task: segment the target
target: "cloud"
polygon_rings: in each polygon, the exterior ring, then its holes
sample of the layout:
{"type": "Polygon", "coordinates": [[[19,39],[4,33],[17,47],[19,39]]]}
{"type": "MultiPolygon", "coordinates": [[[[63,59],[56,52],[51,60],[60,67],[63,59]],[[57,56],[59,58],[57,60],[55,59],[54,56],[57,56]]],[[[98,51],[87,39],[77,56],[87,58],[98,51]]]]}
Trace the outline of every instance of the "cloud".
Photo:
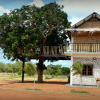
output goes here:
{"type": "Polygon", "coordinates": [[[70,25],[73,25],[82,20],[83,18],[72,17],[72,18],[68,20],[71,22],[73,23],[70,25]]]}
{"type": "Polygon", "coordinates": [[[64,5],[64,9],[63,9],[68,15],[68,19],[70,19],[70,21],[73,21],[72,24],[78,21],[79,18],[79,20],[84,18],[91,14],[91,13],[95,12],[99,13],[100,11],[99,12],[100,6],[100,0],[57,0],[59,1],[55,1],[60,5],[64,5]]]}
{"type": "Polygon", "coordinates": [[[44,6],[44,2],[43,4],[42,0],[35,0],[31,3],[27,5],[33,5],[34,3],[37,7],[41,7],[44,6]]]}
{"type": "Polygon", "coordinates": [[[6,12],[6,13],[10,13],[10,10],[8,9],[4,9],[1,5],[0,7],[0,15],[1,15],[6,12]]]}
{"type": "Polygon", "coordinates": [[[3,51],[4,50],[0,49],[0,62],[7,63],[15,63],[15,61],[8,60],[6,57],[6,59],[3,57],[4,53],[3,55],[3,51]]]}

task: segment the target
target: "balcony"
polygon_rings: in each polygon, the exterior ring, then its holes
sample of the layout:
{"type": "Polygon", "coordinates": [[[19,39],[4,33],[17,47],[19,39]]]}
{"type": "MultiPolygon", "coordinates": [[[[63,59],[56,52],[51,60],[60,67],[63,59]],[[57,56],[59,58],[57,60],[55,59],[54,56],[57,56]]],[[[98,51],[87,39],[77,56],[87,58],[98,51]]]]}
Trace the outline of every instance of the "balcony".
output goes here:
{"type": "Polygon", "coordinates": [[[66,46],[43,46],[43,50],[42,54],[45,55],[64,55],[64,53],[66,50],[66,46]]]}
{"type": "Polygon", "coordinates": [[[67,48],[65,52],[69,52],[76,53],[74,52],[79,53],[83,53],[81,52],[86,53],[100,53],[100,43],[69,43],[71,44],[66,44],[66,48],[67,48]]]}
{"type": "Polygon", "coordinates": [[[100,43],[68,43],[70,44],[66,44],[65,46],[45,46],[44,45],[42,54],[45,55],[64,55],[66,53],[93,53],[91,54],[95,53],[93,54],[100,53],[100,43]]]}
{"type": "Polygon", "coordinates": [[[40,54],[38,51],[39,56],[42,56],[46,58],[44,59],[53,60],[70,60],[71,58],[71,57],[64,54],[65,51],[68,51],[66,49],[68,48],[65,46],[43,46],[43,50],[40,54]]]}

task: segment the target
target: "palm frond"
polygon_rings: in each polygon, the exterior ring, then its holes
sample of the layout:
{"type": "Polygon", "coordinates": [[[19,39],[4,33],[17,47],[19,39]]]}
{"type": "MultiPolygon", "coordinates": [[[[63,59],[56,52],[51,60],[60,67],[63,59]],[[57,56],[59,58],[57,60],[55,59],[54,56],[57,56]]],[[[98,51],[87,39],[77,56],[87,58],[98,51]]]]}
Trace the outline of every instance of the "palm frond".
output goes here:
{"type": "Polygon", "coordinates": [[[74,76],[76,74],[82,74],[83,68],[83,64],[82,63],[78,61],[79,62],[74,63],[72,66],[72,70],[74,73],[73,72],[74,76]]]}

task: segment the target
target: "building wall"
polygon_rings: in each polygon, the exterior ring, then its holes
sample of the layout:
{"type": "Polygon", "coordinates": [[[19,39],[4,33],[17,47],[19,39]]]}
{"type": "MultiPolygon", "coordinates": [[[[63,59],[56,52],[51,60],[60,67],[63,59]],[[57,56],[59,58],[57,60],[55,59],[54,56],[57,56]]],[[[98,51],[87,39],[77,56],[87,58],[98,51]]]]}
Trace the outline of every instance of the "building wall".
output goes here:
{"type": "MultiPolygon", "coordinates": [[[[84,64],[92,64],[93,66],[93,76],[82,76],[82,81],[83,79],[82,84],[85,85],[98,85],[96,83],[96,79],[99,78],[100,78],[100,58],[96,58],[96,60],[93,60],[93,57],[74,57],[73,59],[73,63],[78,62],[76,61],[80,61],[84,64]]],[[[80,84],[80,75],[74,75],[73,77],[72,84],[80,84]]]]}
{"type": "Polygon", "coordinates": [[[79,33],[74,34],[74,43],[100,43],[100,33],[99,32],[97,33],[83,33],[81,34],[82,33],[77,34],[79,33]]]}
{"type": "Polygon", "coordinates": [[[93,18],[89,20],[83,24],[78,27],[79,28],[100,28],[100,20],[96,18],[93,18]]]}

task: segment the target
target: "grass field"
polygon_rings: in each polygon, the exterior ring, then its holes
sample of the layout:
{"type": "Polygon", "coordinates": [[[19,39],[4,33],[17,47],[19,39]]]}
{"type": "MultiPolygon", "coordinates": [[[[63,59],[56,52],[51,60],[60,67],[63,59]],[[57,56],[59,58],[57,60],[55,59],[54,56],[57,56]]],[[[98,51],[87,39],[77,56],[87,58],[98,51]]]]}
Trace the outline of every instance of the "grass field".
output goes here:
{"type": "MultiPolygon", "coordinates": [[[[21,80],[22,76],[17,74],[18,73],[0,73],[0,80],[21,80]]],[[[43,75],[43,79],[45,80],[52,79],[66,79],[67,77],[63,75],[59,76],[55,76],[53,77],[49,75],[43,75]]],[[[34,80],[34,76],[29,76],[25,74],[24,80],[30,81],[31,79],[31,81],[34,80]]],[[[35,75],[35,80],[37,80],[37,75],[35,75]]]]}

